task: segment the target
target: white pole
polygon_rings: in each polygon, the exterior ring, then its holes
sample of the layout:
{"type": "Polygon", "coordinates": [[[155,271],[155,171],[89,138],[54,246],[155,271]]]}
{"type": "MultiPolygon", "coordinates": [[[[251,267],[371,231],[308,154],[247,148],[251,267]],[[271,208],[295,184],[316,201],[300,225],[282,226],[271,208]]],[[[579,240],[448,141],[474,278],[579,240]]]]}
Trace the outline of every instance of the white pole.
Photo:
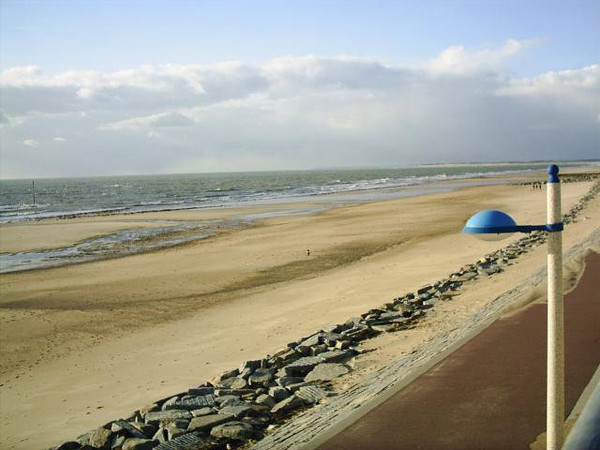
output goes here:
{"type": "MultiPolygon", "coordinates": [[[[548,272],[548,294],[547,305],[548,313],[547,320],[548,324],[547,337],[547,450],[561,450],[564,440],[564,330],[562,276],[562,231],[548,232],[548,254],[547,258],[548,272]]],[[[549,176],[547,187],[547,224],[556,224],[562,221],[561,212],[561,203],[560,182],[558,178],[558,167],[550,166],[548,170],[549,176]]]]}

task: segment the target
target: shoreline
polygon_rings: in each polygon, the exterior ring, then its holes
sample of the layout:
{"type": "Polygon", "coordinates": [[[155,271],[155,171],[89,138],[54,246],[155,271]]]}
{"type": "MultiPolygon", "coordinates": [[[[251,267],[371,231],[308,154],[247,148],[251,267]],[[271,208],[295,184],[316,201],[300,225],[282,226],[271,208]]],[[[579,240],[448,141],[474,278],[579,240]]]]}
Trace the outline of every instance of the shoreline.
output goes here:
{"type": "MultiPolygon", "coordinates": [[[[6,283],[12,300],[24,306],[11,312],[21,329],[28,323],[41,324],[42,313],[52,324],[84,325],[88,333],[101,323],[108,329],[95,329],[99,341],[91,346],[73,350],[57,360],[41,361],[18,378],[5,381],[1,388],[15,409],[10,413],[3,411],[13,433],[18,427],[19,402],[12,403],[15,398],[38,405],[36,414],[45,414],[41,402],[56,404],[58,390],[73,412],[63,411],[55,420],[62,420],[64,437],[75,437],[68,430],[86,430],[82,423],[100,423],[144,402],[191,386],[198,377],[207,377],[244,359],[252,359],[295,338],[374,306],[400,289],[412,289],[497,247],[489,243],[471,243],[452,232],[472,210],[485,203],[501,206],[511,199],[516,202],[512,209],[527,220],[535,220],[541,208],[531,208],[531,200],[539,196],[525,187],[509,186],[500,188],[474,188],[429,196],[387,201],[330,211],[316,216],[269,219],[262,226],[183,248],[30,274],[4,275],[0,280],[6,283]],[[387,242],[387,250],[354,259],[349,264],[314,272],[292,272],[306,265],[285,266],[298,260],[307,245],[299,231],[316,246],[314,255],[319,263],[328,263],[326,257],[341,258],[332,249],[352,244],[347,251],[355,258],[358,244],[369,235],[367,250],[387,242]],[[246,281],[249,276],[274,267],[283,275],[282,282],[243,288],[211,299],[216,288],[246,281]],[[175,296],[179,283],[190,284],[191,277],[175,275],[200,257],[211,271],[188,291],[193,297],[175,296]],[[171,273],[149,272],[150,278],[140,278],[147,286],[121,285],[128,278],[127,271],[143,272],[160,263],[162,272],[168,268],[168,264],[182,264],[171,273]],[[95,391],[87,391],[85,400],[71,391],[84,381],[102,385],[95,391]],[[226,272],[215,272],[225,249],[238,252],[227,261],[226,272]],[[436,263],[422,258],[437,247],[447,249],[436,263]],[[73,418],[76,411],[86,410],[83,400],[91,407],[85,421],[73,418]],[[226,275],[230,262],[238,262],[243,271],[226,275]],[[136,379],[133,367],[144,366],[145,380],[136,379]],[[168,281],[168,296],[161,300],[160,285],[168,281]],[[27,319],[19,317],[20,311],[40,311],[27,319]],[[169,322],[186,310],[195,314],[169,322]],[[152,292],[148,298],[139,297],[144,287],[152,292]],[[207,295],[201,304],[186,304],[207,295]],[[213,247],[220,259],[210,259],[213,247]],[[42,288],[46,299],[36,298],[42,288]],[[48,379],[62,378],[48,386],[48,379]],[[116,282],[118,289],[106,290],[116,282]],[[404,280],[397,280],[397,273],[402,273],[404,280]],[[137,319],[142,307],[146,312],[137,319]],[[111,362],[103,368],[102,361],[111,362]],[[44,378],[46,386],[38,384],[44,378]]],[[[565,188],[565,210],[570,200],[579,197],[590,183],[576,183],[565,188]]],[[[581,220],[574,228],[591,227],[590,221],[581,220]]],[[[80,333],[70,336],[83,344],[87,338],[80,333]]],[[[38,426],[47,430],[53,423],[41,421],[38,426]]],[[[14,448],[20,448],[12,437],[11,444],[14,448]]],[[[4,315],[11,310],[1,308],[4,315]]],[[[27,409],[21,413],[34,414],[27,409]]]]}
{"type": "MultiPolygon", "coordinates": [[[[134,209],[142,205],[108,207],[99,209],[89,208],[79,211],[49,212],[49,216],[16,216],[12,220],[9,216],[0,218],[0,225],[36,223],[42,223],[78,219],[149,214],[158,214],[166,212],[202,211],[252,208],[273,205],[290,205],[300,203],[322,203],[319,199],[330,202],[337,197],[352,199],[357,196],[386,191],[393,192],[454,183],[488,181],[517,178],[545,177],[543,163],[539,163],[540,167],[492,172],[477,172],[439,177],[438,175],[426,176],[424,180],[379,186],[349,188],[345,190],[323,192],[287,194],[263,199],[250,199],[246,201],[235,201],[223,203],[178,206],[174,204],[167,205],[163,208],[150,207],[146,209],[134,209]]],[[[574,173],[585,173],[598,174],[600,170],[600,163],[595,164],[588,162],[568,162],[568,166],[564,167],[561,173],[565,174],[574,173]]],[[[519,163],[474,163],[472,164],[437,164],[418,166],[414,168],[441,167],[475,167],[479,166],[484,167],[499,165],[524,165],[519,163]]],[[[376,201],[378,198],[368,198],[364,201],[376,201]]],[[[422,195],[418,193],[412,195],[422,195]]],[[[407,180],[411,179],[410,175],[407,180]]]]}
{"type": "Polygon", "coordinates": [[[273,218],[299,215],[308,216],[329,210],[372,202],[428,195],[488,184],[504,184],[501,178],[486,177],[481,179],[473,178],[458,179],[413,186],[388,187],[303,197],[279,199],[275,201],[245,205],[222,205],[211,207],[191,207],[151,211],[109,212],[63,215],[55,217],[0,223],[1,238],[0,243],[0,274],[52,268],[117,258],[160,250],[214,237],[220,233],[219,229],[232,230],[259,225],[261,221],[273,218]],[[49,243],[35,249],[28,243],[15,243],[15,229],[39,226],[42,232],[46,228],[93,223],[99,224],[108,221],[106,228],[97,225],[91,234],[83,235],[69,245],[49,243]],[[115,240],[115,245],[107,247],[95,255],[93,251],[86,251],[88,247],[98,247],[94,242],[115,240]],[[165,230],[184,227],[202,229],[203,233],[188,232],[186,237],[179,239],[173,235],[181,234],[179,230],[171,232],[165,230]],[[130,239],[118,240],[119,234],[130,234],[130,239]],[[193,217],[187,220],[179,218],[188,213],[193,217]],[[162,216],[168,216],[168,220],[158,220],[162,216]],[[154,244],[143,245],[154,239],[154,244]],[[121,226],[110,222],[129,224],[121,226]],[[146,232],[154,232],[145,238],[146,232]],[[84,247],[84,251],[79,252],[79,247],[84,247]],[[19,261],[24,261],[27,265],[23,266],[19,261]],[[215,219],[222,223],[214,224],[215,219]]]}
{"type": "MultiPolygon", "coordinates": [[[[479,186],[506,184],[514,179],[514,174],[488,175],[480,178],[460,178],[411,186],[379,188],[340,193],[318,195],[319,199],[308,196],[243,206],[235,205],[200,208],[194,207],[153,211],[82,214],[4,223],[0,224],[0,274],[44,269],[118,258],[156,251],[214,237],[223,230],[229,231],[259,224],[263,220],[279,217],[318,214],[328,210],[379,201],[422,196],[479,186]],[[71,235],[74,227],[81,227],[89,227],[90,231],[77,234],[72,239],[46,243],[33,248],[30,240],[18,234],[29,231],[29,239],[35,227],[45,234],[56,235],[60,227],[68,227],[71,235]],[[192,216],[185,220],[185,215],[192,216]]],[[[571,169],[579,176],[587,173],[578,169],[571,169]]]]}

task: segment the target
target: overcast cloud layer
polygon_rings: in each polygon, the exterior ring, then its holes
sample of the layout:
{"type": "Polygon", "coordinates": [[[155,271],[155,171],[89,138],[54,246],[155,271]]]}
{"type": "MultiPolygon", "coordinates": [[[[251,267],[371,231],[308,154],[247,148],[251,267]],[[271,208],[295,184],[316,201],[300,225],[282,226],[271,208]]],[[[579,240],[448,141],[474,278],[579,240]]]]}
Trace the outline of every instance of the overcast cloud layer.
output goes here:
{"type": "Polygon", "coordinates": [[[5,178],[26,177],[319,168],[326,167],[402,166],[436,162],[599,158],[600,152],[600,64],[565,71],[549,72],[530,79],[514,79],[503,71],[503,62],[539,42],[509,40],[500,48],[473,51],[456,45],[417,67],[391,64],[381,60],[348,57],[320,58],[315,56],[282,58],[255,65],[227,62],[215,65],[177,65],[149,66],[115,72],[68,71],[48,78],[35,66],[9,68],[0,75],[1,102],[0,121],[2,152],[1,176],[5,178]]]}

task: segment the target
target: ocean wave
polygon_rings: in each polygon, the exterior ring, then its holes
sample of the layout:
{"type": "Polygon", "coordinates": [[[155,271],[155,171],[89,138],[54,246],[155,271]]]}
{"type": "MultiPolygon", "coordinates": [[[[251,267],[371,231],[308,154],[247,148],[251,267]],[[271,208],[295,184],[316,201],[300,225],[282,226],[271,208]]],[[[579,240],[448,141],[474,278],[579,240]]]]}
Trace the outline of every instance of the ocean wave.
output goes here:
{"type": "Polygon", "coordinates": [[[262,202],[283,201],[287,199],[382,189],[391,189],[459,179],[492,177],[498,175],[541,170],[544,166],[540,164],[522,165],[516,166],[496,166],[488,168],[473,166],[453,168],[374,169],[364,170],[254,173],[247,174],[197,175],[124,178],[101,184],[93,179],[69,180],[68,194],[65,193],[64,181],[40,183],[39,190],[45,192],[43,204],[32,204],[27,182],[11,181],[3,182],[2,204],[0,208],[0,222],[6,222],[109,214],[210,208],[262,202]],[[114,188],[109,196],[106,187],[114,188]],[[117,186],[120,193],[115,194],[117,186]]]}

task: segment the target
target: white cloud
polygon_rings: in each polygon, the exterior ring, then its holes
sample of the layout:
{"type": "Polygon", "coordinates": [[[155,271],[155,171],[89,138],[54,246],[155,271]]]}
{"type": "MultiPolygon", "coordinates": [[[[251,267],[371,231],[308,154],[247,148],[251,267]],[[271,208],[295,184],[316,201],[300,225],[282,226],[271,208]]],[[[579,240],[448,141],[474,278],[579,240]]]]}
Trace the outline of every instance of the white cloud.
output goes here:
{"type": "Polygon", "coordinates": [[[433,59],[426,65],[427,69],[436,74],[444,74],[465,75],[496,71],[504,60],[528,48],[540,43],[540,40],[531,40],[521,41],[512,39],[505,42],[502,47],[494,49],[488,49],[472,50],[468,49],[463,46],[452,46],[443,51],[440,55],[433,59]]]}
{"type": "Polygon", "coordinates": [[[46,77],[36,67],[11,68],[0,75],[3,115],[11,120],[3,126],[3,170],[8,174],[38,171],[35,175],[51,175],[290,168],[403,165],[425,162],[498,159],[537,159],[561,156],[568,147],[571,157],[593,157],[599,138],[600,70],[598,65],[558,72],[551,72],[528,79],[513,79],[501,70],[505,60],[536,43],[512,40],[495,49],[448,48],[436,58],[420,66],[408,67],[370,58],[326,58],[315,56],[278,58],[255,66],[233,62],[211,65],[177,65],[149,66],[114,72],[73,71],[46,77]],[[56,145],[33,163],[20,158],[18,150],[27,140],[38,142],[62,142],[58,133],[78,141],[77,159],[69,145],[56,145]]]}
{"type": "Polygon", "coordinates": [[[533,78],[515,79],[508,82],[506,86],[500,87],[497,91],[499,95],[503,95],[526,99],[537,102],[552,102],[558,108],[578,109],[582,111],[587,111],[592,117],[600,112],[600,64],[596,64],[575,70],[551,71],[533,78]]]}
{"type": "Polygon", "coordinates": [[[35,148],[39,147],[39,143],[37,140],[29,138],[22,141],[22,144],[28,147],[35,148]]]}
{"type": "Polygon", "coordinates": [[[53,141],[56,142],[66,142],[67,140],[66,138],[62,137],[54,137],[53,141]]]}
{"type": "Polygon", "coordinates": [[[170,112],[168,113],[151,115],[149,116],[143,116],[116,122],[105,124],[99,127],[100,130],[108,130],[112,131],[127,130],[136,130],[148,128],[170,128],[185,127],[193,125],[194,121],[184,114],[177,112],[170,112]]]}
{"type": "Polygon", "coordinates": [[[168,114],[163,114],[156,117],[150,122],[150,126],[159,128],[164,127],[181,127],[190,126],[194,124],[193,120],[183,114],[179,113],[166,113],[168,114]]]}

